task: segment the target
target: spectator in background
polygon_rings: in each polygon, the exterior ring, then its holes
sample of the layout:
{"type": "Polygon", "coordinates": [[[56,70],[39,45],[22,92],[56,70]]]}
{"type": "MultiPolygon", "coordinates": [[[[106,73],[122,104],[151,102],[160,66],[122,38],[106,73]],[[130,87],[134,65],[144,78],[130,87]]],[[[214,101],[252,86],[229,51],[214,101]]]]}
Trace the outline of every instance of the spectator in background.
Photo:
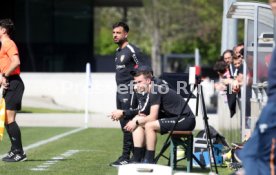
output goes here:
{"type": "Polygon", "coordinates": [[[215,89],[219,90],[220,94],[223,96],[225,104],[226,103],[228,103],[229,108],[230,112],[230,118],[231,116],[232,118],[236,111],[236,93],[239,92],[241,83],[231,77],[228,64],[224,61],[222,60],[220,60],[216,62],[214,66],[214,71],[215,71],[219,74],[220,78],[220,82],[216,83],[215,84],[215,89]]]}
{"type": "Polygon", "coordinates": [[[233,59],[234,71],[235,69],[234,73],[233,78],[238,81],[240,86],[242,85],[243,81],[243,66],[242,61],[244,61],[235,55],[234,54],[233,59]]]}
{"type": "Polygon", "coordinates": [[[232,63],[233,59],[234,53],[233,51],[228,49],[229,50],[225,50],[222,55],[223,60],[227,63],[229,72],[230,72],[230,76],[233,77],[234,75],[234,67],[232,63]]]}
{"type": "MultiPolygon", "coordinates": [[[[224,60],[220,60],[216,62],[213,68],[215,72],[217,72],[219,76],[220,79],[222,80],[230,78],[230,74],[229,69],[227,64],[224,60]]],[[[226,87],[224,83],[220,82],[216,83],[215,84],[215,89],[221,91],[227,90],[226,89],[226,87]]]]}
{"type": "Polygon", "coordinates": [[[241,54],[243,57],[243,53],[241,52],[244,48],[244,43],[239,43],[238,45],[233,48],[234,54],[238,57],[240,57],[241,54]]]}

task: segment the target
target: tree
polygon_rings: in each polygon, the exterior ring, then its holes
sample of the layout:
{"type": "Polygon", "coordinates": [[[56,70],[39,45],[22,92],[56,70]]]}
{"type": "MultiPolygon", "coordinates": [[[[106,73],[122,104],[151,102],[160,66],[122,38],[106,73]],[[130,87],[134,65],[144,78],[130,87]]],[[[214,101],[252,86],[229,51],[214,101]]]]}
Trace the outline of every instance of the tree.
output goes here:
{"type": "Polygon", "coordinates": [[[201,55],[206,58],[206,57],[212,60],[215,56],[219,54],[220,42],[221,28],[222,0],[199,0],[195,1],[191,0],[176,0],[172,1],[162,0],[144,0],[144,10],[145,8],[144,18],[147,28],[144,30],[148,30],[151,35],[152,48],[151,52],[152,64],[154,72],[158,75],[160,75],[160,66],[161,54],[173,52],[183,53],[184,52],[193,52],[196,47],[200,48],[201,55]]]}
{"type": "MultiPolygon", "coordinates": [[[[203,63],[211,65],[220,56],[222,11],[223,9],[223,1],[219,0],[175,0],[171,1],[165,0],[143,0],[144,7],[138,8],[128,8],[128,23],[130,27],[130,31],[129,38],[132,43],[140,47],[143,52],[150,55],[153,68],[156,75],[160,75],[160,70],[161,56],[170,53],[193,53],[195,48],[199,48],[203,63]]],[[[114,54],[114,47],[116,47],[112,41],[111,30],[111,25],[122,18],[123,10],[120,8],[102,8],[97,11],[97,15],[95,19],[99,21],[97,26],[100,33],[96,34],[97,39],[95,44],[96,48],[95,54],[114,54]]]]}

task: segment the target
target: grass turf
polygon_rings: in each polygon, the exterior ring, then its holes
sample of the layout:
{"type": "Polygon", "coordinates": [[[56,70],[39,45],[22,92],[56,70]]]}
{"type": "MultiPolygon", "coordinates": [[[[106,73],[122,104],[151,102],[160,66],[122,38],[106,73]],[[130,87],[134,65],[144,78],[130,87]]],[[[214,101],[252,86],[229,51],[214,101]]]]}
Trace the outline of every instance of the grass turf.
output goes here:
{"type": "MultiPolygon", "coordinates": [[[[39,147],[32,149],[27,152],[28,157],[28,161],[17,163],[10,163],[0,162],[0,174],[11,175],[15,174],[34,175],[73,175],[77,174],[84,175],[117,175],[117,169],[108,165],[112,161],[114,161],[121,152],[122,142],[122,137],[120,129],[90,128],[84,130],[39,147]],[[33,171],[29,169],[40,167],[45,164],[46,161],[54,162],[52,158],[55,157],[60,156],[64,153],[68,152],[70,150],[79,150],[79,152],[65,158],[65,159],[57,161],[43,171],[33,171]]],[[[70,130],[70,128],[31,128],[22,128],[23,145],[28,145],[61,133],[70,130]]],[[[0,144],[0,148],[1,152],[8,149],[7,137],[5,136],[4,142],[0,144]]],[[[166,136],[159,136],[157,151],[161,148],[162,144],[166,138],[166,136]]],[[[229,174],[232,172],[228,169],[219,167],[219,174],[229,174]]],[[[196,169],[195,172],[208,173],[209,169],[204,170],[196,169]]],[[[164,159],[160,159],[159,164],[166,165],[167,161],[164,159]]]]}
{"type": "Polygon", "coordinates": [[[21,113],[83,113],[83,111],[79,110],[80,111],[76,110],[67,110],[55,109],[41,108],[33,107],[29,107],[23,106],[21,111],[18,112],[21,113]]]}

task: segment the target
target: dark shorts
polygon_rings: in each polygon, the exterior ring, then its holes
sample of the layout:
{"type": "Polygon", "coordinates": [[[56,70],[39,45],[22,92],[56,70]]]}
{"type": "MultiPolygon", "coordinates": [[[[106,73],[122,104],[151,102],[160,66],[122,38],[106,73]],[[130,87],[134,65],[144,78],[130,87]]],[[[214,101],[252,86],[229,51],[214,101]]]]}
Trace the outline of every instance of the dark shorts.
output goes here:
{"type": "Polygon", "coordinates": [[[9,110],[15,110],[13,111],[21,110],[22,96],[23,98],[24,88],[24,84],[19,75],[15,75],[8,77],[9,85],[9,86],[7,90],[5,90],[5,96],[4,96],[6,104],[6,109],[9,110]]]}
{"type": "MultiPolygon", "coordinates": [[[[174,130],[177,131],[192,131],[195,127],[195,117],[181,117],[178,121],[178,122],[174,130]]],[[[163,118],[158,120],[160,125],[160,134],[164,134],[168,133],[172,129],[175,124],[177,117],[174,117],[170,118],[163,118]]]]}

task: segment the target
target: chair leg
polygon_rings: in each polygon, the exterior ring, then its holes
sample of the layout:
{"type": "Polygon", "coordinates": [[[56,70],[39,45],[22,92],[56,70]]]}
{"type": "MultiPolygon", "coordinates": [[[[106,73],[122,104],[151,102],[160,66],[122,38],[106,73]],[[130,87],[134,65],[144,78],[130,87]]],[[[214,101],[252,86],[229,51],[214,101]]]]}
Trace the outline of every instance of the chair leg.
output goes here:
{"type": "Polygon", "coordinates": [[[191,135],[183,137],[183,139],[178,140],[172,137],[170,141],[170,149],[169,164],[173,169],[176,168],[177,164],[177,146],[180,145],[183,147],[186,153],[186,168],[187,172],[191,172],[193,164],[193,135],[191,135]]]}
{"type": "Polygon", "coordinates": [[[192,156],[193,152],[193,136],[191,135],[187,137],[187,150],[186,148],[187,154],[187,172],[191,172],[192,168],[193,160],[192,156]]]}
{"type": "Polygon", "coordinates": [[[174,149],[175,151],[174,147],[174,145],[175,147],[174,142],[172,137],[171,139],[170,143],[171,141],[170,150],[170,165],[173,169],[175,166],[175,161],[174,163],[175,158],[174,149]]]}

